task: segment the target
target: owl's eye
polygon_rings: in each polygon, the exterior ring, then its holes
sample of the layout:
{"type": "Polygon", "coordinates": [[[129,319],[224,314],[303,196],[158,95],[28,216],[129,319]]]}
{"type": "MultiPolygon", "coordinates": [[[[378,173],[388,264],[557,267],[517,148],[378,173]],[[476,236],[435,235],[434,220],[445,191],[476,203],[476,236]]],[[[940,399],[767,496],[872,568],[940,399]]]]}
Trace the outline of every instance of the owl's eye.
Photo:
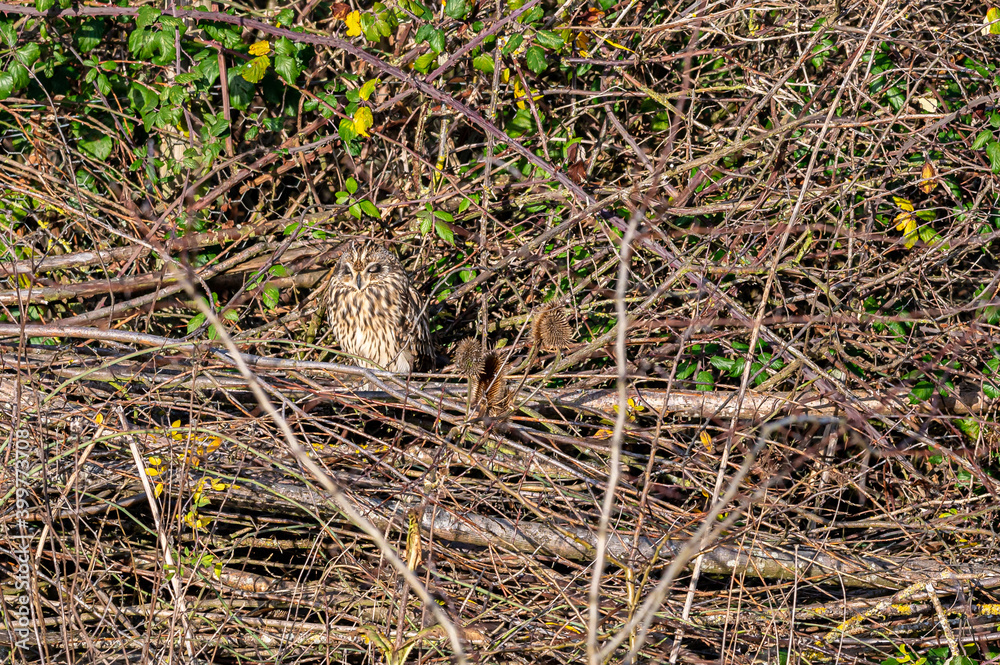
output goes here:
{"type": "Polygon", "coordinates": [[[378,264],[373,264],[368,267],[368,272],[370,273],[374,273],[378,272],[380,268],[378,264]]]}

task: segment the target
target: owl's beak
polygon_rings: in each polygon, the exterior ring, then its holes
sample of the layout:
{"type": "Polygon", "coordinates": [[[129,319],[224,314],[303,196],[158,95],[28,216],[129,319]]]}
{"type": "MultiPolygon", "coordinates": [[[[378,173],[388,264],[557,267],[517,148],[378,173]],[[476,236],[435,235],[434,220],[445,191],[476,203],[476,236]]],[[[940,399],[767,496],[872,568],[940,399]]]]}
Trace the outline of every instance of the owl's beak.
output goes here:
{"type": "Polygon", "coordinates": [[[356,276],[356,282],[357,288],[359,291],[361,290],[363,285],[362,282],[362,275],[363,274],[359,273],[356,276]]]}

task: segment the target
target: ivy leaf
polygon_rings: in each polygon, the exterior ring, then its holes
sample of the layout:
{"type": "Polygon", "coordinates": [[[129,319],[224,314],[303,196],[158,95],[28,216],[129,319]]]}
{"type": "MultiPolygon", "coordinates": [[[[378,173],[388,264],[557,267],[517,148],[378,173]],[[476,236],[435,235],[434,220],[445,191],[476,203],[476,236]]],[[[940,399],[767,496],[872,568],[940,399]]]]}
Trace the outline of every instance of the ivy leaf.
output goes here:
{"type": "Polygon", "coordinates": [[[155,23],[159,18],[161,14],[160,10],[148,5],[144,5],[138,11],[136,17],[136,25],[137,29],[142,29],[155,23]]]}
{"type": "Polygon", "coordinates": [[[487,74],[492,74],[495,68],[492,56],[488,54],[481,54],[473,59],[473,64],[474,68],[487,74]]]}
{"type": "Polygon", "coordinates": [[[373,125],[373,117],[370,108],[366,107],[359,107],[354,114],[353,119],[353,126],[358,135],[366,137],[370,136],[367,131],[373,125]]]}
{"type": "Polygon", "coordinates": [[[91,140],[80,140],[79,145],[82,150],[86,152],[99,161],[106,161],[112,152],[114,146],[114,142],[111,136],[105,135],[99,137],[91,140]]]}
{"type": "Polygon", "coordinates": [[[540,46],[534,45],[527,49],[526,56],[526,63],[529,69],[536,74],[541,74],[547,67],[547,61],[543,50],[540,46]]]}

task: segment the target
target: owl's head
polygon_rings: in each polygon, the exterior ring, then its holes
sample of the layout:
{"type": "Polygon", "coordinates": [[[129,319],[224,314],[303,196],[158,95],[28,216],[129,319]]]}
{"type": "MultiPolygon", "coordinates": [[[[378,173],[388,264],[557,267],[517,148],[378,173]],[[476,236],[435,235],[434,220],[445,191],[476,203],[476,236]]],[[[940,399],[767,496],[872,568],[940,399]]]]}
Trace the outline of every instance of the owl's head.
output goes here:
{"type": "Polygon", "coordinates": [[[381,247],[369,244],[352,243],[343,253],[338,263],[333,279],[360,292],[370,286],[381,284],[397,277],[402,269],[397,259],[388,251],[381,247]]]}

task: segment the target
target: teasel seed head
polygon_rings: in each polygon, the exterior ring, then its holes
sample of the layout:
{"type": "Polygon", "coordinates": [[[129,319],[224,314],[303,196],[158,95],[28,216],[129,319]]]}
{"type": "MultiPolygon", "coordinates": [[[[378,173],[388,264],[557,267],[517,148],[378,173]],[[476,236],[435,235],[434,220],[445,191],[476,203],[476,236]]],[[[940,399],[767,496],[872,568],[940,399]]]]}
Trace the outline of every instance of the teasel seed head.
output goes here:
{"type": "Polygon", "coordinates": [[[549,303],[541,308],[535,315],[532,323],[531,334],[533,343],[543,350],[550,351],[557,351],[562,349],[572,340],[572,331],[565,310],[556,303],[549,303]]]}
{"type": "Polygon", "coordinates": [[[457,344],[453,356],[455,365],[459,372],[464,376],[474,380],[478,378],[485,368],[485,362],[480,342],[475,337],[470,337],[462,340],[457,344]]]}

